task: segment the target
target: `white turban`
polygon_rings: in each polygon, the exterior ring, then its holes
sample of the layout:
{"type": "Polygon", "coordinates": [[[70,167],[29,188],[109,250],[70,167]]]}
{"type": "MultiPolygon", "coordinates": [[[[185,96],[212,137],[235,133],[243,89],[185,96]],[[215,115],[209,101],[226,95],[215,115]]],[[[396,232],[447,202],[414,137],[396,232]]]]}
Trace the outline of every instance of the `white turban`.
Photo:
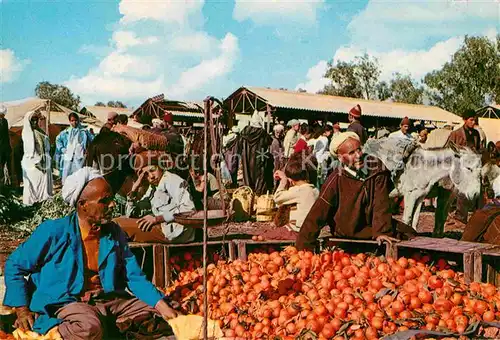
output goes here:
{"type": "Polygon", "coordinates": [[[98,170],[91,167],[83,167],[72,174],[66,178],[65,182],[62,188],[62,197],[65,202],[71,206],[75,207],[79,197],[85,186],[88,183],[94,179],[103,177],[98,170]]]}
{"type": "Polygon", "coordinates": [[[278,131],[284,131],[284,126],[280,124],[278,124],[273,127],[273,131],[277,132],[278,131]]]}
{"type": "Polygon", "coordinates": [[[295,125],[300,124],[300,121],[296,119],[291,119],[293,120],[288,121],[287,126],[291,127],[295,125]]]}
{"type": "Polygon", "coordinates": [[[330,143],[330,152],[333,156],[337,156],[337,152],[339,148],[347,139],[352,138],[358,140],[356,141],[360,141],[360,139],[358,135],[354,132],[350,131],[346,132],[345,132],[334,135],[330,143]]]}

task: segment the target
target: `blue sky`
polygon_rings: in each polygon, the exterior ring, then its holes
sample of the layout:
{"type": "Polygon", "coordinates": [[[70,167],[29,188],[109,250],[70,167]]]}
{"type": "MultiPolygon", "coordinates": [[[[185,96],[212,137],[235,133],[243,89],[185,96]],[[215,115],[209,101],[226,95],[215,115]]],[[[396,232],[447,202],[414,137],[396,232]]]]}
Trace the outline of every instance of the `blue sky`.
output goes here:
{"type": "Polygon", "coordinates": [[[135,107],[145,99],[160,93],[174,99],[201,100],[207,95],[225,97],[241,85],[280,87],[291,89],[302,87],[313,93],[327,82],[323,77],[327,60],[349,60],[365,52],[377,57],[382,70],[382,78],[390,78],[393,72],[411,73],[417,80],[427,72],[441,67],[460,45],[465,34],[494,36],[500,29],[500,4],[496,1],[448,0],[392,2],[367,0],[355,1],[298,1],[294,0],[254,1],[131,1],[36,1],[0,0],[1,11],[0,22],[1,45],[0,50],[0,101],[14,100],[34,95],[35,84],[43,80],[66,85],[82,98],[83,104],[92,105],[97,101],[120,100],[135,107]]]}

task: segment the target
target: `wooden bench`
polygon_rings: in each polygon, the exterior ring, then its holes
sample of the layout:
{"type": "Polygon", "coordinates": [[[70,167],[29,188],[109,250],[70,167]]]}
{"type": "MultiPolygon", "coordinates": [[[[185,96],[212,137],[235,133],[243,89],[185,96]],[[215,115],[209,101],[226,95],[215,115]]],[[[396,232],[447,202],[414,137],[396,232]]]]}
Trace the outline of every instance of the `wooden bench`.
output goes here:
{"type": "MultiPolygon", "coordinates": [[[[147,248],[152,248],[152,256],[153,272],[152,283],[156,286],[163,289],[172,281],[172,271],[170,263],[170,255],[172,249],[199,247],[197,248],[202,249],[203,243],[199,242],[184,244],[172,244],[150,243],[143,243],[129,242],[129,247],[135,249],[140,248],[143,250],[142,259],[138,262],[143,270],[147,256],[146,251],[147,248]]],[[[228,259],[233,260],[236,258],[234,245],[232,241],[208,241],[207,246],[214,245],[227,245],[228,249],[228,259]]]]}
{"type": "Polygon", "coordinates": [[[399,252],[405,248],[429,251],[435,253],[447,253],[462,257],[463,263],[463,269],[465,282],[469,283],[479,278],[480,282],[481,273],[476,273],[477,267],[477,261],[480,257],[481,251],[490,246],[488,245],[471,242],[459,241],[454,239],[444,238],[417,237],[411,240],[399,242],[394,244],[393,254],[395,258],[399,258],[399,252]]]}

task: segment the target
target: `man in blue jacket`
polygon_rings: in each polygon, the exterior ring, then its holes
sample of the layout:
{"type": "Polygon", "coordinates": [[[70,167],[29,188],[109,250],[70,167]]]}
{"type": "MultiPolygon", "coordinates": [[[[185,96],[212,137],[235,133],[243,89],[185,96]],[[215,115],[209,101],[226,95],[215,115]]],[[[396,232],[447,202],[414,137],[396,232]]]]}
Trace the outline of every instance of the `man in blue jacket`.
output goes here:
{"type": "Polygon", "coordinates": [[[111,213],[114,206],[112,190],[108,183],[93,169],[85,167],[68,177],[62,191],[64,200],[76,208],[76,213],[61,219],[44,221],[31,236],[10,255],[5,266],[5,278],[6,290],[4,305],[15,307],[17,315],[16,326],[24,330],[31,329],[43,335],[56,325],[63,339],[102,339],[105,335],[106,323],[100,322],[107,319],[116,320],[116,326],[123,331],[129,331],[144,321],[152,323],[157,330],[165,325],[161,318],[166,320],[178,316],[164,299],[164,295],[150,283],[142,272],[128,246],[125,235],[117,225],[111,222],[111,213]],[[135,295],[128,294],[127,289],[135,295]]]}

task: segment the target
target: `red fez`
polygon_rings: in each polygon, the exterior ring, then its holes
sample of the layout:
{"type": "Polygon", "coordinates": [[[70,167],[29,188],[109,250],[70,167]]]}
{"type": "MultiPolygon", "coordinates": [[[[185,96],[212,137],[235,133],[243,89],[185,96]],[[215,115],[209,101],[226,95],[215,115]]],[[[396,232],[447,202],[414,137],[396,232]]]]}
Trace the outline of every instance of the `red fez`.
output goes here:
{"type": "Polygon", "coordinates": [[[163,118],[164,122],[172,124],[173,122],[173,114],[169,112],[165,112],[164,116],[163,118]]]}
{"type": "Polygon", "coordinates": [[[334,129],[336,129],[340,130],[340,126],[339,123],[335,123],[333,126],[334,129]]]}
{"type": "Polygon", "coordinates": [[[362,113],[362,110],[359,104],[358,104],[349,111],[349,114],[353,116],[355,118],[360,118],[362,113]]]}
{"type": "Polygon", "coordinates": [[[404,117],[401,122],[400,125],[401,126],[406,125],[410,125],[410,121],[408,117],[404,117]]]}

